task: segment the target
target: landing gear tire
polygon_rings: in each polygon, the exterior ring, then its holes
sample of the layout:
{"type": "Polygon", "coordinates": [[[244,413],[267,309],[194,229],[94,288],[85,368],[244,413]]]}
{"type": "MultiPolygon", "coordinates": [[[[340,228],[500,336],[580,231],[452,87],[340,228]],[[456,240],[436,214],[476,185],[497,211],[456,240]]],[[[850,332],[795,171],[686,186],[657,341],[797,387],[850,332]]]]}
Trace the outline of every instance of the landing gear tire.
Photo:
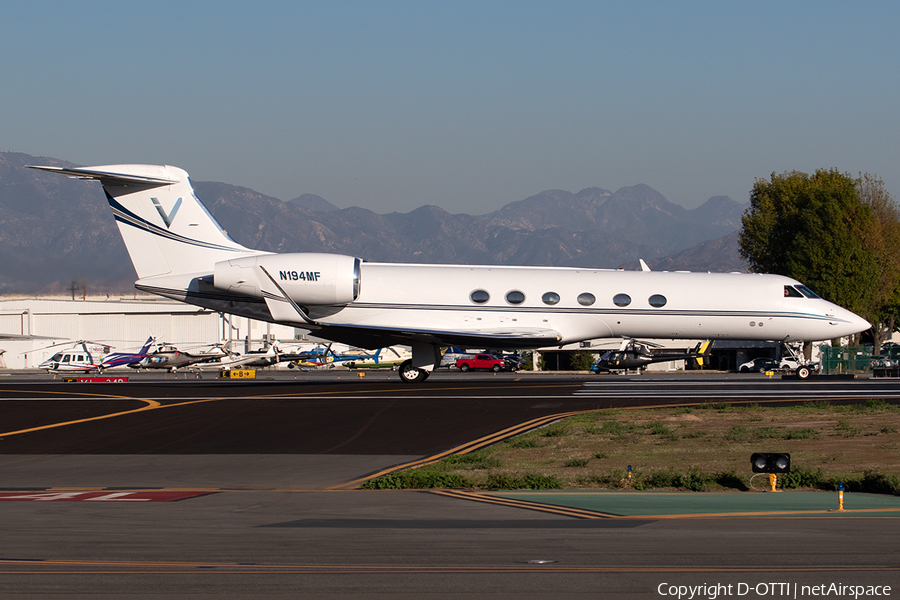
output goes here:
{"type": "Polygon", "coordinates": [[[429,374],[426,370],[417,368],[412,365],[412,360],[406,360],[401,365],[399,371],[400,379],[405,383],[419,383],[425,380],[429,374]]]}
{"type": "Polygon", "coordinates": [[[796,370],[796,374],[799,379],[804,380],[809,378],[811,373],[809,367],[801,366],[796,370]]]}

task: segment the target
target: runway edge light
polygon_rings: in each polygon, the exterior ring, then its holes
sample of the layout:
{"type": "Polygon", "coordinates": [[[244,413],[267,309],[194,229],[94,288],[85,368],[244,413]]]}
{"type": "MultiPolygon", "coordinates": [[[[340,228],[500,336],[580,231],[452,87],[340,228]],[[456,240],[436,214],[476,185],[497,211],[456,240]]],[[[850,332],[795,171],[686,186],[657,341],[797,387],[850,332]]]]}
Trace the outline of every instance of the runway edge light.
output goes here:
{"type": "Polygon", "coordinates": [[[752,472],[757,473],[790,473],[790,453],[753,453],[751,456],[751,462],[752,472]]]}

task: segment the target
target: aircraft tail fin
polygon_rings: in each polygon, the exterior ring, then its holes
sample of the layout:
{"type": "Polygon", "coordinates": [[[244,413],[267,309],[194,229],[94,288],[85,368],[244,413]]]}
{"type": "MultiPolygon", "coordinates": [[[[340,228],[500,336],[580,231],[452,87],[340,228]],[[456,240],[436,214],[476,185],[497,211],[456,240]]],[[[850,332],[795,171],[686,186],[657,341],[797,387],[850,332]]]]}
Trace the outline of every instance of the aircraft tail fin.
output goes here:
{"type": "Polygon", "coordinates": [[[264,253],[248,249],[235,242],[219,224],[194,193],[187,172],[177,167],[150,165],[110,165],[78,168],[36,166],[30,167],[75,178],[100,181],[139,279],[158,276],[213,272],[215,262],[264,253]]]}
{"type": "Polygon", "coordinates": [[[138,354],[142,356],[146,356],[154,342],[154,337],[153,339],[152,334],[147,340],[143,346],[138,353],[138,354]]]}
{"type": "Polygon", "coordinates": [[[704,359],[708,358],[711,352],[713,344],[711,340],[707,340],[699,343],[698,344],[695,351],[699,356],[696,359],[697,364],[702,368],[704,365],[704,359]]]}

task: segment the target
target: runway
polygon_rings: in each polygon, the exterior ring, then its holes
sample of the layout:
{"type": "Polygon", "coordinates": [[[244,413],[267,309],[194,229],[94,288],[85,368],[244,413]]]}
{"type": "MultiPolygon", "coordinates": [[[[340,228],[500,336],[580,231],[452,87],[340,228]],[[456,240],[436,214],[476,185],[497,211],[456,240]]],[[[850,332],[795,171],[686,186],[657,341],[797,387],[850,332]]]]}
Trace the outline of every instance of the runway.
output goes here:
{"type": "Polygon", "coordinates": [[[495,441],[564,415],[599,408],[722,402],[853,402],[875,397],[900,402],[900,384],[890,379],[829,382],[780,381],[758,376],[643,376],[631,378],[517,374],[435,374],[422,386],[403,386],[389,374],[316,373],[299,376],[275,375],[252,382],[139,376],[124,384],[66,384],[36,375],[24,378],[0,377],[0,497],[24,496],[0,503],[0,582],[6,598],[72,596],[149,597],[288,596],[393,597],[657,597],[659,586],[775,582],[803,585],[836,582],[900,586],[899,520],[894,516],[816,517],[587,518],[511,503],[498,504],[430,492],[362,491],[351,489],[370,475],[393,466],[495,441]]]}

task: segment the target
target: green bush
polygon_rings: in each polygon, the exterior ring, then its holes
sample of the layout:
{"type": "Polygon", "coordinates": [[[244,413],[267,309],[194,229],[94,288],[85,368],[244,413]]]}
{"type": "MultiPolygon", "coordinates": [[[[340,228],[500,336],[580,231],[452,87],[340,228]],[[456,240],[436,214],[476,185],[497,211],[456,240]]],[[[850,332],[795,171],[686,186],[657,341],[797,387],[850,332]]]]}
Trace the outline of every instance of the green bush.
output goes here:
{"type": "Polygon", "coordinates": [[[613,469],[606,472],[589,478],[591,482],[602,486],[615,487],[619,487],[621,483],[625,480],[627,476],[626,471],[619,469],[613,469]]]}
{"type": "Polygon", "coordinates": [[[787,440],[798,439],[809,439],[815,437],[818,433],[815,429],[809,428],[802,428],[804,429],[791,430],[787,430],[784,434],[783,439],[787,440]]]}
{"type": "Polygon", "coordinates": [[[570,363],[573,370],[582,371],[588,371],[595,362],[595,357],[591,352],[585,351],[577,351],[570,354],[570,363]]]}
{"type": "Polygon", "coordinates": [[[426,467],[427,468],[413,469],[389,474],[367,481],[362,485],[360,489],[419,489],[442,488],[462,488],[473,487],[472,482],[462,475],[454,474],[440,470],[426,467]]]}
{"type": "Polygon", "coordinates": [[[486,450],[479,450],[466,454],[457,454],[449,456],[443,459],[438,463],[440,467],[452,467],[461,466],[476,469],[487,469],[501,466],[501,461],[486,450]]]}
{"type": "Polygon", "coordinates": [[[710,484],[714,481],[714,476],[700,472],[699,469],[691,468],[686,475],[682,475],[677,483],[677,487],[681,487],[693,491],[703,491],[707,489],[710,484]]]}
{"type": "Polygon", "coordinates": [[[638,428],[638,426],[632,423],[625,423],[613,420],[603,421],[601,425],[601,431],[606,434],[621,437],[629,433],[635,432],[638,428]]]}
{"type": "Polygon", "coordinates": [[[545,437],[563,437],[569,435],[570,431],[568,427],[560,423],[556,423],[546,427],[541,431],[541,435],[545,437]]]}
{"type": "Polygon", "coordinates": [[[663,423],[659,422],[653,422],[648,425],[650,434],[653,435],[672,435],[673,433],[672,429],[667,425],[663,423]]]}
{"type": "Polygon", "coordinates": [[[564,462],[563,467],[585,467],[589,464],[589,459],[579,458],[573,458],[564,462]]]}
{"type": "MultiPolygon", "coordinates": [[[[749,489],[747,480],[733,471],[722,472],[713,474],[701,472],[697,467],[692,467],[685,473],[680,473],[674,470],[657,470],[647,474],[635,473],[632,486],[638,490],[647,490],[657,488],[679,488],[697,492],[706,491],[714,484],[725,488],[745,491],[749,489]]],[[[623,477],[596,477],[597,482],[601,484],[606,483],[617,484],[623,477]]]]}
{"type": "Polygon", "coordinates": [[[508,490],[519,489],[558,489],[562,487],[560,482],[554,476],[547,476],[536,474],[529,474],[519,477],[506,474],[490,474],[484,487],[492,489],[504,489],[508,490]]]}
{"type": "Polygon", "coordinates": [[[743,491],[749,490],[749,486],[747,480],[743,477],[739,475],[734,471],[728,471],[726,472],[721,472],[714,475],[714,482],[723,488],[736,489],[743,491]]]}
{"type": "Polygon", "coordinates": [[[786,432],[785,428],[781,427],[767,426],[765,427],[759,427],[753,430],[752,433],[753,437],[760,439],[779,439],[783,438],[786,432]]]}
{"type": "Polygon", "coordinates": [[[508,490],[513,489],[520,489],[521,487],[519,478],[506,474],[490,474],[485,485],[486,488],[493,489],[504,489],[508,490]]]}
{"type": "Polygon", "coordinates": [[[879,411],[891,409],[894,407],[882,399],[868,399],[865,404],[866,408],[872,411],[879,411]]]}
{"type": "Polygon", "coordinates": [[[731,441],[741,441],[745,440],[748,436],[748,430],[746,427],[739,425],[734,425],[731,429],[723,434],[724,439],[731,441]]]}
{"type": "Polygon", "coordinates": [[[673,470],[659,470],[651,472],[647,474],[638,474],[634,485],[635,489],[643,490],[655,488],[685,488],[694,491],[701,491],[712,479],[710,476],[702,474],[698,469],[691,469],[687,475],[683,475],[673,470]]]}
{"type": "Polygon", "coordinates": [[[793,467],[791,472],[777,476],[783,489],[811,488],[822,489],[831,489],[831,480],[827,478],[823,470],[820,468],[814,470],[802,467],[793,467]]]}
{"type": "Polygon", "coordinates": [[[804,407],[812,409],[826,409],[831,408],[830,401],[826,400],[815,400],[804,403],[804,407]]]}
{"type": "Polygon", "coordinates": [[[526,474],[521,479],[523,489],[560,489],[562,486],[556,477],[537,474],[526,474]]]}
{"type": "Polygon", "coordinates": [[[896,474],[883,474],[877,471],[870,470],[865,472],[860,484],[860,491],[871,493],[875,493],[896,495],[900,495],[900,477],[896,474]]]}
{"type": "Polygon", "coordinates": [[[505,443],[511,447],[523,449],[540,447],[540,444],[536,438],[532,436],[524,437],[519,436],[508,439],[505,443]]]}

